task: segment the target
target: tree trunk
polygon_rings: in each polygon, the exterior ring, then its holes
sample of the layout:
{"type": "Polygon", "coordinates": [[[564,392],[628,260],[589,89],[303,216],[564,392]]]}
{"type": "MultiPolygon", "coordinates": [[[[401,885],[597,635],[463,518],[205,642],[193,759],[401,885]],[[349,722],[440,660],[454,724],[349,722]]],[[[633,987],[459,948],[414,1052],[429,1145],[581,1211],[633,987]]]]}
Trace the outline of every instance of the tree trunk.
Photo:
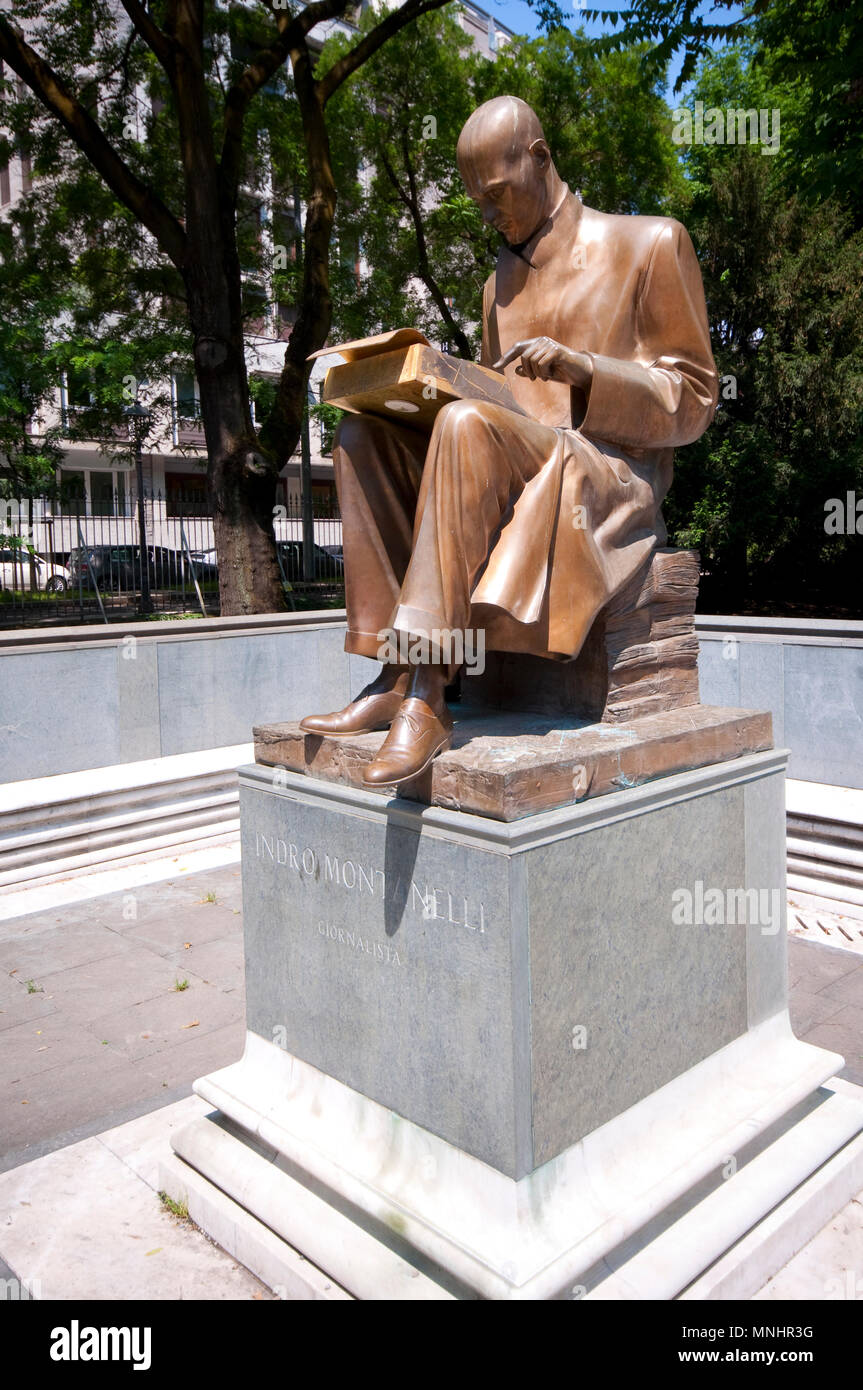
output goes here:
{"type": "Polygon", "coordinates": [[[309,52],[304,48],[292,56],[296,92],[302,115],[307,156],[310,191],[303,236],[303,275],[299,312],[288,343],[276,401],[261,433],[261,444],[272,451],[279,466],[283,465],[294,451],[299,441],[310,370],[307,356],[325,344],[331,326],[332,310],[329,270],[330,242],[336,207],[336,194],[323,103],[313,78],[309,52]]]}
{"type": "Polygon", "coordinates": [[[273,516],[278,472],[258,447],[250,417],[242,335],[221,334],[209,325],[206,334],[195,327],[195,361],[208,454],[208,489],[219,570],[220,603],[222,616],[283,611],[286,605],[274,543],[273,516]]]}
{"type": "Polygon", "coordinates": [[[208,487],[218,564],[222,616],[283,611],[286,605],[274,543],[273,512],[279,467],[259,446],[252,422],[244,348],[242,308],[242,277],[236,241],[236,197],[225,189],[215,155],[207,91],[202,64],[201,16],[196,6],[180,6],[176,29],[183,48],[178,60],[176,89],[186,196],[186,228],[188,247],[183,272],[187,295],[208,460],[208,487]]]}

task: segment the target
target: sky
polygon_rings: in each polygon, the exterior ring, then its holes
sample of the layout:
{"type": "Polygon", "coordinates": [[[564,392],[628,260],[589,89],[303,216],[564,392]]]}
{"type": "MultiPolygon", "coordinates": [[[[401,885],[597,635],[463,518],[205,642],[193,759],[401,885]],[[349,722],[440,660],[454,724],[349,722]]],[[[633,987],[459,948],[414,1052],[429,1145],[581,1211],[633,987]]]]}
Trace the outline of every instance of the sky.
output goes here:
{"type": "MultiPolygon", "coordinates": [[[[536,13],[525,0],[477,0],[478,4],[498,20],[516,33],[536,36],[540,31],[536,13]]],[[[610,22],[594,21],[588,24],[582,19],[577,0],[570,0],[572,12],[572,28],[582,25],[591,36],[607,32],[615,32],[615,26],[610,22]]],[[[742,17],[742,6],[736,5],[731,8],[717,7],[710,3],[703,3],[698,12],[703,17],[712,14],[716,21],[721,23],[742,17]]],[[[676,106],[680,100],[680,96],[674,98],[672,89],[682,62],[682,55],[677,54],[673,59],[669,69],[669,82],[665,97],[671,106],[676,106]]],[[[612,0],[602,0],[602,7],[609,9],[618,8],[612,0]]],[[[620,0],[619,9],[629,8],[625,0],[620,0]]],[[[596,8],[601,7],[597,0],[592,0],[596,8]]],[[[567,0],[559,0],[563,8],[567,0]]]]}

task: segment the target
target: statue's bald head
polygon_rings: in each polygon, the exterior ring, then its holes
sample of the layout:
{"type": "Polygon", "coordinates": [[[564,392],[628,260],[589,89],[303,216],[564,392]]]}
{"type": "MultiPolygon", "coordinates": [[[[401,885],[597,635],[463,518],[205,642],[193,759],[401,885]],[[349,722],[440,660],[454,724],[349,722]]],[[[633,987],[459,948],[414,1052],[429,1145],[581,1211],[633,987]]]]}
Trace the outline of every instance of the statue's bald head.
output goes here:
{"type": "Polygon", "coordinates": [[[458,141],[457,154],[460,166],[466,165],[478,154],[490,147],[513,159],[537,140],[544,140],[543,130],[536,114],[528,104],[519,98],[506,95],[485,102],[472,113],[463,128],[458,141]]]}
{"type": "Polygon", "coordinates": [[[497,228],[510,244],[517,244],[528,239],[544,222],[556,201],[560,183],[537,115],[527,103],[516,97],[507,95],[492,99],[475,110],[463,127],[457,146],[458,164],[468,193],[478,204],[485,220],[497,228]]]}

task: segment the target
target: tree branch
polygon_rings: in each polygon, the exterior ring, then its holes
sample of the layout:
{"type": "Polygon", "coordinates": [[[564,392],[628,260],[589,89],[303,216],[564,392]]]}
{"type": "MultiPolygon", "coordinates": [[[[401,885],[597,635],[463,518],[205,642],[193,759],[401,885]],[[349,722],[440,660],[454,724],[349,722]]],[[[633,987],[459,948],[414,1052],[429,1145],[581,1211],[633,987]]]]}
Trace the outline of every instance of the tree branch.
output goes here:
{"type": "Polygon", "coordinates": [[[391,12],[352,49],[336,62],[318,82],[322,102],[325,104],[342,83],[350,76],[391,37],[420,15],[443,7],[450,0],[407,0],[400,8],[391,12]]]}
{"type": "Polygon", "coordinates": [[[472,356],[467,336],[455,319],[431,267],[417,184],[406,131],[404,126],[401,131],[402,154],[408,180],[409,194],[406,200],[414,227],[418,259],[418,274],[428,290],[451,336],[455,340],[459,350],[466,360],[471,360],[472,356]]]}
{"type": "Polygon", "coordinates": [[[175,73],[175,49],[171,38],[160,29],[139,0],[120,0],[135,29],[159,60],[169,79],[173,84],[175,73]]]}
{"type": "Polygon", "coordinates": [[[382,144],[376,152],[384,170],[400,200],[413,216],[413,206],[410,198],[401,185],[394,168],[382,144]]]}
{"type": "Polygon", "coordinates": [[[242,74],[230,87],[225,100],[223,143],[220,162],[220,171],[226,194],[232,198],[236,195],[242,164],[242,132],[245,115],[254,96],[304,42],[307,34],[318,23],[337,16],[346,10],[351,0],[317,0],[292,17],[283,12],[272,10],[279,30],[278,36],[268,47],[260,49],[251,60],[242,74]]]}
{"type": "Polygon", "coordinates": [[[178,268],[182,268],[186,252],[186,236],[182,226],[154,191],[139,179],[115,150],[96,121],[53,70],[0,14],[0,55],[30,88],[38,99],[60,123],[112,191],[152,234],[162,249],[178,268]]]}

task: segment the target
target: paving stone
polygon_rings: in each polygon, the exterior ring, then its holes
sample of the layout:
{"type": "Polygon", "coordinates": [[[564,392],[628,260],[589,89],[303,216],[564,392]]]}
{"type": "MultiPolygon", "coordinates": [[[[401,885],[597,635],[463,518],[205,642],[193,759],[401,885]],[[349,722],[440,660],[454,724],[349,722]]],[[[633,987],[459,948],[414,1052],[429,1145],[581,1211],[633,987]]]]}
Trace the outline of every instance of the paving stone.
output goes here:
{"type": "Polygon", "coordinates": [[[154,1079],[162,1089],[172,1090],[183,1085],[190,1085],[199,1078],[239,1060],[242,1055],[245,1042],[245,1024],[243,1018],[237,1018],[224,1026],[197,1036],[198,1030],[190,1030],[187,1042],[161,1050],[157,1055],[144,1057],[131,1065],[154,1079]]]}
{"type": "MultiPolygon", "coordinates": [[[[194,903],[206,901],[208,892],[215,893],[217,904],[222,896],[231,893],[234,882],[240,882],[229,877],[231,870],[224,868],[211,870],[186,877],[178,876],[174,879],[148,886],[145,891],[154,902],[162,901],[173,909],[181,899],[194,903]]],[[[239,905],[232,902],[231,906],[239,905]]]]}
{"type": "Polygon", "coordinates": [[[57,973],[51,979],[50,992],[58,1007],[68,1018],[89,1024],[96,1019],[172,991],[178,974],[172,963],[133,943],[129,943],[118,964],[117,957],[109,957],[57,973]]]}
{"type": "Polygon", "coordinates": [[[242,919],[238,911],[209,904],[186,907],[181,913],[175,912],[150,919],[138,924],[129,923],[125,935],[127,940],[132,939],[161,955],[166,956],[184,951],[186,941],[195,947],[207,942],[231,936],[241,941],[242,919]]]}
{"type": "Polygon", "coordinates": [[[17,999],[12,999],[0,1009],[0,1034],[5,1034],[7,1029],[15,1029],[19,1023],[30,1023],[37,1019],[47,1019],[58,1010],[53,998],[41,989],[30,995],[23,987],[17,999]]]}
{"type": "Polygon", "coordinates": [[[40,925],[32,927],[13,941],[6,941],[0,944],[0,969],[7,972],[14,969],[21,978],[31,977],[40,983],[59,972],[121,953],[129,949],[122,936],[101,924],[78,923],[70,925],[40,925]]]}
{"type": "MultiPolygon", "coordinates": [[[[211,1112],[212,1107],[198,1096],[190,1096],[181,1101],[163,1106],[157,1112],[150,1112],[112,1127],[98,1135],[100,1142],[132,1168],[136,1175],[156,1191],[159,1186],[159,1167],[162,1160],[171,1154],[171,1137],[179,1129],[211,1112]]],[[[213,1035],[208,1035],[207,1042],[211,1047],[213,1035]]]]}
{"type": "Polygon", "coordinates": [[[5,1084],[0,1091],[0,1108],[3,1114],[3,1152],[17,1152],[54,1134],[62,1134],[77,1126],[109,1115],[146,1095],[154,1095],[161,1087],[151,1076],[144,1079],[129,1060],[109,1047],[99,1048],[99,1055],[79,1058],[16,1084],[5,1084]]]}
{"type": "Polygon", "coordinates": [[[792,992],[789,1005],[792,1029],[797,1036],[802,1038],[815,1026],[834,1016],[841,1010],[843,1004],[823,993],[811,993],[804,988],[799,987],[792,992]]]}
{"type": "Polygon", "coordinates": [[[822,992],[826,995],[843,1003],[856,1006],[863,1010],[863,964],[858,964],[857,969],[848,973],[825,987],[822,992]]]}
{"type": "Polygon", "coordinates": [[[244,981],[244,950],[242,938],[236,936],[228,939],[213,940],[197,945],[193,944],[190,950],[173,953],[167,958],[180,970],[187,966],[208,983],[227,991],[242,989],[244,981]]]}
{"type": "Polygon", "coordinates": [[[860,1194],[850,1202],[780,1271],[753,1297],[761,1301],[800,1301],[843,1300],[858,1301],[863,1299],[863,1202],[860,1194]]]}
{"type": "Polygon", "coordinates": [[[182,991],[175,990],[99,1017],[98,1030],[113,1049],[133,1061],[145,1060],[170,1047],[183,1047],[193,1029],[196,1035],[213,1031],[236,1019],[238,1012],[238,1001],[195,975],[186,972],[177,976],[180,980],[189,979],[189,987],[182,991]]]}
{"type": "Polygon", "coordinates": [[[801,984],[811,993],[815,993],[859,967],[859,958],[852,952],[814,942],[803,941],[790,937],[788,942],[789,950],[789,990],[801,984]]]}
{"type": "Polygon", "coordinates": [[[80,902],[61,903],[39,912],[25,914],[0,921],[0,940],[19,936],[33,927],[51,926],[94,925],[110,924],[111,917],[114,913],[113,901],[122,895],[112,894],[107,896],[86,899],[80,902]]]}
{"type": "Polygon", "coordinates": [[[70,1024],[55,1013],[44,1020],[34,1019],[5,1030],[2,1039],[4,1077],[12,1084],[19,1084],[54,1068],[87,1056],[96,1056],[102,1045],[89,1030],[70,1024]]]}
{"type": "Polygon", "coordinates": [[[164,1210],[156,1192],[98,1138],[90,1138],[0,1176],[0,1205],[7,1214],[0,1231],[0,1254],[22,1278],[38,1282],[41,1298],[53,1300],[205,1300],[271,1299],[275,1296],[241,1265],[232,1260],[188,1221],[179,1220],[164,1210]]]}
{"type": "Polygon", "coordinates": [[[861,1029],[862,1011],[855,1009],[841,1010],[841,1011],[808,1031],[803,1040],[828,1050],[840,1053],[845,1059],[845,1070],[841,1073],[857,1084],[863,1084],[863,1029],[861,1029]],[[844,1021],[840,1021],[843,1013],[847,1014],[844,1021]]]}

